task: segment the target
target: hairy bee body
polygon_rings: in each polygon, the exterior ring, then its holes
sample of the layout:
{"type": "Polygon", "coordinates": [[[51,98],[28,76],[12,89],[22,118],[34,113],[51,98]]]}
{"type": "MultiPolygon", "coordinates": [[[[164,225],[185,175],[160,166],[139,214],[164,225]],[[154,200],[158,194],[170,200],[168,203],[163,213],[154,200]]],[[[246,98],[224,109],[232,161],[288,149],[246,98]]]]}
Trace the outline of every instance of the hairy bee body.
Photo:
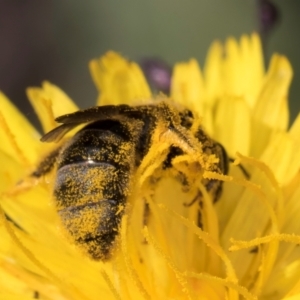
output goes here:
{"type": "MultiPolygon", "coordinates": [[[[204,157],[212,155],[216,156],[217,162],[211,166],[211,170],[221,173],[227,173],[228,163],[226,153],[221,145],[215,142],[207,136],[200,126],[193,130],[194,117],[188,109],[174,107],[165,101],[152,104],[137,106],[129,106],[125,105],[96,107],[59,117],[57,121],[63,124],[45,135],[41,140],[49,142],[60,140],[68,131],[82,124],[87,124],[84,128],[78,131],[60,150],[57,157],[57,172],[54,189],[54,196],[57,209],[63,225],[73,240],[78,245],[93,259],[106,260],[110,258],[116,242],[121,220],[130,190],[132,178],[151,149],[155,148],[160,141],[168,144],[166,150],[163,154],[163,162],[160,167],[160,172],[173,168],[173,160],[181,156],[199,151],[203,152],[204,157]]],[[[207,190],[212,194],[214,201],[218,199],[222,186],[221,182],[214,180],[203,179],[202,182],[207,190]]],[[[184,187],[190,189],[190,178],[183,171],[177,170],[178,177],[184,187]]],[[[204,168],[204,164],[199,167],[204,168]]]]}
{"type": "Polygon", "coordinates": [[[98,124],[93,124],[77,133],[73,139],[64,147],[59,158],[57,175],[54,190],[54,195],[58,212],[62,220],[62,222],[74,239],[76,243],[82,245],[94,259],[102,259],[108,257],[111,247],[114,242],[117,232],[128,192],[130,176],[132,169],[132,161],[135,149],[128,135],[120,131],[122,124],[113,122],[105,122],[98,124]]]}

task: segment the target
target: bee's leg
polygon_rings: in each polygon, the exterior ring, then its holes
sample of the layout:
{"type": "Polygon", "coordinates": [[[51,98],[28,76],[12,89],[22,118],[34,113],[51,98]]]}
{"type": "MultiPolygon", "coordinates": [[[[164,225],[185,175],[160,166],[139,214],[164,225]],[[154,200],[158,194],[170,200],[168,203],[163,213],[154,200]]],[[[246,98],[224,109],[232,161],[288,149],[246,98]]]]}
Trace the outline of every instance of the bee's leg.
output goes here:
{"type": "Polygon", "coordinates": [[[190,207],[191,206],[199,200],[199,197],[201,200],[202,195],[201,191],[198,191],[197,195],[192,199],[193,200],[189,202],[185,202],[182,204],[186,207],[190,207]]]}
{"type": "MultiPolygon", "coordinates": [[[[149,203],[146,202],[146,200],[144,200],[144,204],[143,221],[143,227],[148,225],[149,221],[150,214],[150,210],[149,203]]],[[[147,238],[144,238],[142,243],[144,244],[148,244],[147,240],[145,239],[147,238]]]]}
{"type": "MultiPolygon", "coordinates": [[[[242,164],[238,164],[237,167],[239,167],[241,171],[245,177],[246,179],[250,179],[250,175],[249,173],[242,164]]],[[[235,160],[236,159],[230,158],[229,157],[229,162],[233,163],[235,160]]]]}
{"type": "Polygon", "coordinates": [[[257,246],[254,247],[249,250],[249,253],[257,253],[259,251],[259,247],[257,246]]]}
{"type": "Polygon", "coordinates": [[[199,208],[197,214],[197,226],[202,229],[203,229],[203,222],[202,217],[203,203],[202,198],[203,196],[201,191],[199,189],[197,193],[197,195],[191,200],[193,201],[183,203],[183,204],[185,207],[189,207],[193,205],[194,203],[198,202],[199,206],[199,208]]]}
{"type": "MultiPolygon", "coordinates": [[[[218,180],[205,180],[205,181],[201,183],[203,184],[206,190],[210,196],[213,203],[216,203],[221,196],[222,194],[223,186],[223,182],[218,180]]],[[[183,205],[187,207],[189,207],[191,206],[198,201],[198,200],[203,198],[203,195],[201,191],[200,190],[196,193],[198,194],[192,199],[192,201],[184,203],[183,205]]]]}
{"type": "Polygon", "coordinates": [[[197,216],[197,226],[201,229],[203,230],[203,226],[202,213],[201,209],[199,208],[197,216]]]}
{"type": "Polygon", "coordinates": [[[202,194],[200,190],[199,190],[196,197],[194,198],[192,202],[196,202],[197,200],[199,207],[198,206],[197,218],[197,226],[201,229],[203,229],[203,217],[202,215],[203,207],[202,194]]]}
{"type": "Polygon", "coordinates": [[[35,299],[39,299],[40,298],[39,293],[38,291],[34,291],[33,299],[34,298],[35,299]]]}
{"type": "Polygon", "coordinates": [[[6,220],[13,224],[15,227],[23,231],[24,232],[26,231],[14,220],[6,213],[4,211],[4,213],[6,220]]]}
{"type": "Polygon", "coordinates": [[[144,206],[143,222],[143,225],[146,226],[147,226],[149,222],[150,210],[149,204],[145,201],[144,206]]]}
{"type": "Polygon", "coordinates": [[[61,149],[61,147],[58,147],[53,151],[45,158],[42,161],[37,167],[30,175],[32,177],[39,178],[44,175],[50,172],[53,168],[56,162],[57,158],[58,155],[61,149]]]}
{"type": "Polygon", "coordinates": [[[20,192],[31,189],[32,187],[36,185],[40,178],[48,173],[54,168],[57,158],[58,155],[61,149],[61,147],[59,147],[54,150],[38,164],[35,170],[30,174],[26,176],[15,184],[15,186],[6,193],[12,196],[17,194],[20,192]]]}

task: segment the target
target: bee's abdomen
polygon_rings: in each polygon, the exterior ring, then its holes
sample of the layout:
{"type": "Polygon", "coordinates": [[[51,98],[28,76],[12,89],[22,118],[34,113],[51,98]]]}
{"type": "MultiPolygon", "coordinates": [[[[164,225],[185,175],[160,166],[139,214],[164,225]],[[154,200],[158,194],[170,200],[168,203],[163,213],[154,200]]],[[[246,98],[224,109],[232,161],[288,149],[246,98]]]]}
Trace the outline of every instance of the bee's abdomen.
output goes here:
{"type": "Polygon", "coordinates": [[[127,174],[123,174],[112,165],[107,163],[96,163],[92,164],[86,163],[78,163],[65,166],[59,170],[56,179],[54,189],[54,194],[57,208],[60,209],[68,208],[96,202],[102,199],[114,200],[122,204],[128,192],[128,181],[129,179],[127,174]]]}
{"type": "Polygon", "coordinates": [[[93,259],[98,260],[106,260],[110,258],[112,250],[114,247],[116,237],[118,233],[122,212],[122,207],[120,207],[120,202],[112,199],[100,199],[96,202],[88,202],[82,205],[67,207],[58,211],[60,217],[63,225],[71,239],[87,254],[93,259]]]}
{"type": "Polygon", "coordinates": [[[71,143],[62,151],[58,165],[57,177],[54,188],[54,195],[58,211],[63,225],[75,243],[79,245],[91,258],[104,260],[109,258],[113,246],[117,235],[128,192],[130,180],[132,160],[134,155],[134,147],[131,141],[125,139],[123,135],[108,131],[87,128],[81,131],[73,138],[71,143]]]}

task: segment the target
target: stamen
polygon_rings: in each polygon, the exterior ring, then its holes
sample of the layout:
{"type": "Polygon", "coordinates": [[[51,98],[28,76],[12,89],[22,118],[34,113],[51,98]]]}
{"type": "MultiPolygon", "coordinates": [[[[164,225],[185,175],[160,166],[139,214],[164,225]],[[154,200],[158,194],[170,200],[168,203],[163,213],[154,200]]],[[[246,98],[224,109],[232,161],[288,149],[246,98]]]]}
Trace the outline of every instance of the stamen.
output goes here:
{"type": "Polygon", "coordinates": [[[242,154],[238,153],[237,154],[238,158],[242,161],[246,163],[248,163],[255,166],[263,172],[267,177],[273,186],[275,190],[278,197],[277,200],[276,207],[277,219],[281,220],[283,216],[282,217],[283,207],[283,202],[284,200],[282,192],[276,179],[273,172],[271,170],[266,164],[260,161],[250,157],[243,156],[242,154]]]}
{"type": "MultiPolygon", "coordinates": [[[[204,205],[203,205],[205,209],[203,209],[204,223],[204,227],[207,232],[214,241],[219,241],[219,226],[218,219],[216,213],[216,212],[213,206],[213,202],[210,196],[207,192],[207,191],[201,182],[200,181],[199,186],[200,190],[203,196],[202,200],[204,205]]],[[[217,259],[212,255],[213,253],[209,251],[208,253],[209,269],[209,273],[216,274],[215,271],[220,269],[220,260],[217,259]]]]}
{"type": "Polygon", "coordinates": [[[107,274],[104,270],[101,270],[101,274],[103,277],[103,278],[107,284],[113,295],[114,295],[115,299],[120,300],[122,300],[122,297],[121,296],[117,291],[112,282],[107,274]]]}
{"type": "Polygon", "coordinates": [[[293,243],[297,245],[300,244],[300,235],[280,233],[276,234],[273,234],[253,239],[248,241],[236,240],[232,238],[230,242],[234,245],[230,246],[229,251],[237,251],[243,249],[251,248],[254,247],[259,246],[263,244],[269,243],[276,240],[277,241],[283,241],[289,243],[293,243]]]}
{"type": "MultiPolygon", "coordinates": [[[[234,178],[230,178],[230,180],[226,180],[228,176],[223,175],[219,176],[219,174],[214,174],[214,172],[205,172],[203,177],[214,178],[222,176],[226,181],[230,181],[236,184],[242,185],[246,187],[257,195],[260,200],[264,203],[269,213],[270,218],[271,222],[272,230],[274,233],[278,233],[278,221],[277,217],[273,208],[269,202],[266,196],[263,192],[260,187],[247,180],[234,178]]],[[[269,246],[266,250],[265,254],[266,260],[262,259],[262,262],[259,273],[258,278],[255,283],[255,287],[253,289],[254,293],[258,295],[260,292],[264,283],[265,283],[271,272],[277,256],[278,250],[278,242],[276,241],[269,244],[269,246]]]]}
{"type": "Polygon", "coordinates": [[[141,281],[134,267],[129,255],[127,243],[128,237],[127,233],[128,223],[128,218],[125,214],[122,219],[121,230],[121,246],[122,252],[127,269],[130,276],[144,299],[151,299],[151,298],[149,294],[146,290],[141,281]]]}
{"type": "Polygon", "coordinates": [[[158,207],[162,209],[169,214],[173,216],[181,223],[193,231],[206,245],[210,248],[222,259],[224,263],[226,268],[226,272],[228,280],[229,280],[236,283],[237,282],[237,278],[233,267],[230,260],[229,259],[224,251],[211,236],[209,233],[203,231],[197,226],[189,220],[181,216],[175,212],[170,209],[166,208],[163,204],[159,204],[158,207]]]}
{"type": "MultiPolygon", "coordinates": [[[[187,277],[191,277],[199,279],[206,279],[210,281],[213,281],[222,285],[229,288],[230,290],[234,290],[244,297],[245,299],[250,300],[256,300],[257,298],[256,296],[252,294],[244,287],[236,283],[231,282],[226,279],[215,276],[213,276],[209,274],[203,273],[186,272],[184,273],[187,277]]],[[[227,299],[233,299],[232,296],[236,298],[236,294],[234,295],[230,295],[227,299]]]]}
{"type": "Polygon", "coordinates": [[[153,246],[153,247],[158,253],[167,263],[174,273],[179,283],[183,288],[182,291],[187,295],[188,299],[192,299],[190,294],[191,290],[187,287],[188,283],[184,275],[179,270],[172,261],[170,257],[166,255],[163,251],[154,240],[150,234],[149,233],[147,226],[145,226],[143,232],[144,236],[149,244],[153,246]]]}
{"type": "MultiPolygon", "coordinates": [[[[276,179],[272,171],[267,165],[262,162],[250,157],[246,157],[238,153],[237,155],[241,161],[246,162],[254,166],[264,173],[269,180],[273,186],[278,196],[275,205],[276,212],[268,201],[267,197],[263,193],[263,197],[260,197],[264,203],[267,207],[270,214],[271,220],[272,230],[274,234],[277,234],[279,229],[279,217],[282,221],[283,203],[283,196],[276,179]]],[[[266,282],[270,274],[275,263],[276,258],[278,253],[279,243],[278,239],[270,241],[267,249],[262,254],[262,261],[260,269],[259,276],[253,289],[257,295],[261,292],[263,284],[266,282]]]]}
{"type": "Polygon", "coordinates": [[[246,187],[254,192],[258,197],[265,205],[266,206],[269,213],[273,229],[274,232],[278,232],[278,220],[276,215],[265,194],[261,189],[261,187],[247,180],[219,174],[219,173],[209,171],[205,171],[203,175],[204,178],[222,180],[222,181],[231,182],[246,187]]]}

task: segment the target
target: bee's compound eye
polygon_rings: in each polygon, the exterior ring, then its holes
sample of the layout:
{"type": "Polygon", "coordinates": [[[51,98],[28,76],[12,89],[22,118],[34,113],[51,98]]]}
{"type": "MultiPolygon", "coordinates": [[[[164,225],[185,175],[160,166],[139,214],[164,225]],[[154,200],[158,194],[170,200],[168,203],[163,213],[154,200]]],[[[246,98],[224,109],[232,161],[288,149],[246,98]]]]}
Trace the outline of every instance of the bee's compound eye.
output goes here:
{"type": "Polygon", "coordinates": [[[115,241],[121,217],[122,214],[118,213],[119,208],[118,201],[102,199],[97,202],[92,203],[88,203],[78,206],[69,207],[58,211],[62,223],[68,234],[81,249],[93,259],[98,260],[98,259],[105,260],[110,257],[115,241]]]}

